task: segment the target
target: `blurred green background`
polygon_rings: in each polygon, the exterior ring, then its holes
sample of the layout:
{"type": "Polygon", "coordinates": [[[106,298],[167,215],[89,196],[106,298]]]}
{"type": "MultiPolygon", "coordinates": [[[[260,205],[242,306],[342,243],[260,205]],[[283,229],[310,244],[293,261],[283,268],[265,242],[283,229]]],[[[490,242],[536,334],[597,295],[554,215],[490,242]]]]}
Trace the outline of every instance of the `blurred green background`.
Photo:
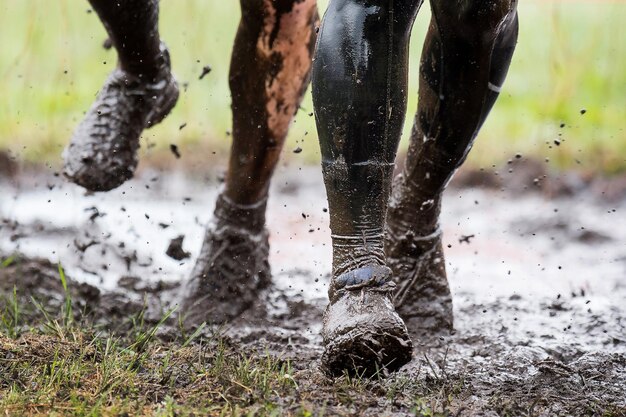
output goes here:
{"type": "MultiPolygon", "coordinates": [[[[468,163],[479,167],[502,163],[516,153],[546,158],[556,167],[581,166],[584,170],[609,172],[626,171],[626,29],[626,3],[599,1],[565,1],[523,0],[519,6],[521,27],[519,43],[503,94],[479,136],[468,163]],[[553,143],[559,137],[562,142],[559,147],[553,143]]],[[[102,48],[106,35],[95,13],[89,13],[87,0],[4,0],[0,6],[0,95],[0,148],[7,148],[25,160],[43,162],[56,166],[60,163],[60,152],[106,76],[116,65],[115,51],[102,48]]],[[[175,72],[179,81],[189,83],[172,115],[160,125],[146,132],[142,153],[166,152],[170,143],[177,143],[185,153],[214,152],[226,155],[230,142],[230,99],[227,81],[230,52],[239,18],[238,0],[161,0],[161,34],[170,47],[175,72]],[[204,65],[210,65],[214,70],[202,80],[198,78],[204,65]],[[178,130],[186,122],[186,129],[178,130]]],[[[314,163],[320,159],[313,118],[308,116],[312,107],[309,95],[292,128],[285,152],[286,157],[314,163]],[[304,148],[303,154],[295,155],[289,151],[297,146],[304,148]]],[[[430,16],[426,3],[415,26],[411,51],[410,99],[403,147],[416,109],[418,61],[424,33],[430,16]]],[[[321,0],[320,9],[324,11],[327,1],[321,0]]]]}

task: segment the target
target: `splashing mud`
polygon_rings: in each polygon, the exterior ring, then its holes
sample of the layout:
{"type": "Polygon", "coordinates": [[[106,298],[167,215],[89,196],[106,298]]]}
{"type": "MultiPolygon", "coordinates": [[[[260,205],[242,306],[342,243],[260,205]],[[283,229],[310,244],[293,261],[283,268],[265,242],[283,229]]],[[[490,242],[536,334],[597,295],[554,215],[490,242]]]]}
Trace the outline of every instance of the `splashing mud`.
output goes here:
{"type": "MultiPolygon", "coordinates": [[[[369,400],[348,406],[333,402],[326,409],[330,414],[414,415],[425,410],[406,394],[389,395],[393,387],[417,387],[424,398],[446,398],[443,415],[579,415],[626,414],[626,229],[618,226],[625,200],[606,202],[584,191],[549,199],[538,193],[515,193],[498,189],[450,188],[444,199],[442,213],[443,242],[455,312],[455,332],[449,336],[414,339],[414,360],[386,380],[372,385],[369,400]],[[468,242],[459,242],[460,237],[474,235],[468,242]]],[[[190,273],[213,209],[218,187],[174,173],[143,172],[140,177],[107,194],[85,195],[82,190],[51,175],[20,177],[0,184],[0,253],[3,259],[18,252],[22,260],[0,270],[0,291],[6,294],[16,285],[19,293],[27,293],[55,305],[63,291],[57,278],[56,263],[61,260],[73,284],[76,302],[88,307],[99,322],[117,325],[123,316],[147,306],[154,321],[177,300],[178,283],[190,273]],[[185,250],[192,252],[190,259],[174,260],[166,254],[170,240],[185,235],[185,250]]],[[[327,404],[334,383],[321,377],[318,370],[321,353],[321,321],[330,277],[331,253],[325,195],[319,170],[313,167],[279,172],[269,201],[268,218],[273,285],[264,291],[259,302],[223,330],[237,343],[293,360],[301,392],[315,392],[322,404],[327,404]]]]}

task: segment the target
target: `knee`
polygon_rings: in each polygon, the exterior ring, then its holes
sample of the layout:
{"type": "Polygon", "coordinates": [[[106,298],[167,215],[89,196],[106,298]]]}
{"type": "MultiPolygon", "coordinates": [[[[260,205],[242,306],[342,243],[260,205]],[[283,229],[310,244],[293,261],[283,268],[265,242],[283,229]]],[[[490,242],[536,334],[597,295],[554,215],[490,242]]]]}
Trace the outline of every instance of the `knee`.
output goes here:
{"type": "Polygon", "coordinates": [[[346,59],[352,58],[359,60],[368,57],[375,49],[379,52],[388,50],[390,37],[394,37],[393,44],[404,46],[407,42],[413,22],[422,0],[331,0],[325,15],[318,43],[318,52],[336,54],[341,50],[346,59]]]}
{"type": "Polygon", "coordinates": [[[358,30],[348,33],[353,37],[364,35],[369,35],[373,37],[380,36],[380,32],[386,30],[390,27],[390,19],[393,19],[393,24],[394,30],[399,31],[411,28],[414,20],[423,0],[331,0],[326,13],[326,19],[340,22],[344,25],[352,26],[358,30]]]}
{"type": "Polygon", "coordinates": [[[316,0],[240,0],[241,14],[242,24],[257,32],[262,36],[279,36],[287,32],[294,32],[306,27],[312,25],[318,20],[316,0]]]}
{"type": "Polygon", "coordinates": [[[457,1],[443,0],[431,0],[433,13],[441,32],[453,32],[461,36],[474,37],[483,37],[490,34],[495,35],[502,23],[515,9],[517,0],[461,0],[457,1]]]}

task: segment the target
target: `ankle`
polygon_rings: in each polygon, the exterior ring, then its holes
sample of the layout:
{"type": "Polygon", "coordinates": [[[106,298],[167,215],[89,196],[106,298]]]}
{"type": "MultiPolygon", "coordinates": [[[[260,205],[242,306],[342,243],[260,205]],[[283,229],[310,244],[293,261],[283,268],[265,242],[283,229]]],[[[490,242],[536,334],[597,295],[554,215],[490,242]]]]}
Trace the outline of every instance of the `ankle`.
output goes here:
{"type": "Polygon", "coordinates": [[[349,271],[368,265],[385,265],[384,246],[384,236],[382,228],[357,231],[347,234],[332,234],[333,260],[333,276],[334,278],[349,271]]]}
{"type": "Polygon", "coordinates": [[[417,236],[425,236],[435,233],[439,228],[439,221],[441,209],[441,194],[436,194],[426,193],[421,190],[412,183],[400,176],[394,185],[394,189],[389,205],[386,222],[387,230],[402,232],[411,231],[417,236]]]}
{"type": "Polygon", "coordinates": [[[159,46],[159,50],[151,55],[131,60],[120,60],[119,66],[121,70],[130,75],[137,78],[143,83],[152,84],[156,83],[169,71],[171,66],[169,52],[165,44],[162,41],[159,46]]]}
{"type": "Polygon", "coordinates": [[[266,220],[265,216],[267,203],[267,197],[253,204],[244,205],[235,203],[222,192],[217,199],[214,214],[216,223],[218,227],[223,226],[231,226],[247,230],[253,233],[259,233],[264,229],[266,220]]]}

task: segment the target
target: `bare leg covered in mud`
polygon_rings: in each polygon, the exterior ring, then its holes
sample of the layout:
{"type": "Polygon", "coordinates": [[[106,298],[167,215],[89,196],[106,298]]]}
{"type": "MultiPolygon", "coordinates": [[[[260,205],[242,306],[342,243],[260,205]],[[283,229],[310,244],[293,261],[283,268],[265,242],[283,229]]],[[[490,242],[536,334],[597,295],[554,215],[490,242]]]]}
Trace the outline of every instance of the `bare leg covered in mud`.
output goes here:
{"type": "Polygon", "coordinates": [[[437,331],[451,331],[453,323],[452,301],[446,275],[439,220],[442,193],[453,174],[465,159],[479,130],[496,100],[505,78],[517,39],[518,23],[514,0],[475,1],[461,11],[456,3],[448,5],[444,0],[431,0],[433,15],[423,50],[420,71],[419,104],[404,170],[395,181],[387,219],[385,251],[398,286],[394,300],[397,310],[413,334],[437,331]]]}
{"type": "Polygon", "coordinates": [[[328,197],[333,248],[333,272],[329,293],[330,303],[324,315],[323,336],[325,347],[322,362],[329,374],[340,374],[345,370],[352,373],[371,375],[384,368],[394,371],[409,361],[412,355],[412,344],[405,325],[394,309],[392,297],[395,286],[391,270],[387,267],[383,247],[384,226],[395,158],[406,111],[407,89],[408,46],[411,28],[420,5],[420,0],[408,1],[332,0],[322,23],[313,68],[313,96],[322,156],[323,175],[328,197]]]}
{"type": "Polygon", "coordinates": [[[107,191],[117,187],[133,176],[136,167],[140,136],[143,130],[160,122],[173,108],[178,98],[178,86],[170,70],[169,54],[164,44],[160,41],[158,29],[158,0],[126,0],[122,2],[106,0],[89,0],[103,23],[118,53],[119,65],[109,76],[92,106],[74,133],[70,143],[64,152],[64,173],[72,181],[92,191],[107,191]]]}
{"type": "Polygon", "coordinates": [[[233,50],[230,72],[233,118],[233,141],[225,186],[217,200],[213,224],[208,227],[201,253],[187,285],[183,309],[189,326],[205,321],[220,322],[234,318],[252,305],[261,289],[269,285],[270,279],[268,234],[265,228],[265,214],[270,180],[276,166],[292,119],[298,109],[309,82],[318,18],[316,0],[241,0],[242,15],[233,50]]]}

